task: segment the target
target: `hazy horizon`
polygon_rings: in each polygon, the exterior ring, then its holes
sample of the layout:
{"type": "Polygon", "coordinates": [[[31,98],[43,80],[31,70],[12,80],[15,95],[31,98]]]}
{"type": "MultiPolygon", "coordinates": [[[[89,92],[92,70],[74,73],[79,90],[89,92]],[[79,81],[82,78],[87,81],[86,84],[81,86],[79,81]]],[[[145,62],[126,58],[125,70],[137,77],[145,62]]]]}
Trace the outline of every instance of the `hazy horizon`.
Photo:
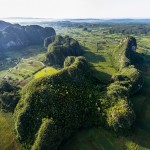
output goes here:
{"type": "Polygon", "coordinates": [[[24,16],[20,17],[16,16],[14,17],[0,17],[0,19],[46,19],[59,20],[63,20],[67,19],[65,20],[69,19],[67,20],[72,19],[93,19],[102,20],[106,20],[115,19],[113,20],[122,19],[150,19],[150,17],[148,18],[149,17],[144,18],[143,16],[143,18],[139,17],[140,18],[136,17],[137,18],[133,17],[135,18],[124,17],[120,18],[122,17],[118,18],[120,17],[116,18],[94,18],[96,17],[90,18],[92,17],[88,18],[90,17],[78,18],[80,17],[74,18],[69,17],[67,18],[51,18],[47,17],[49,18],[41,17],[37,18],[39,17],[22,17],[24,16]]]}

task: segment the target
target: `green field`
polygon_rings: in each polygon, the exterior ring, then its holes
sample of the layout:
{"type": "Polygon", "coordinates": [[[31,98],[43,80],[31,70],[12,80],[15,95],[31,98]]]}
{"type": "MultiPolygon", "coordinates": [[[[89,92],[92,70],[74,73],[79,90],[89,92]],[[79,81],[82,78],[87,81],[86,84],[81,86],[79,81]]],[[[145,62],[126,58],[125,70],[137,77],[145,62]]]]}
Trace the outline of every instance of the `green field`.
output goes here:
{"type": "Polygon", "coordinates": [[[57,71],[55,68],[49,67],[47,67],[43,69],[35,74],[34,77],[36,79],[42,77],[49,76],[47,75],[52,75],[58,72],[57,71]]]}
{"type": "Polygon", "coordinates": [[[3,79],[7,79],[12,80],[18,83],[20,83],[24,82],[29,79],[30,81],[33,77],[34,73],[40,70],[44,67],[44,64],[42,62],[43,56],[45,52],[44,48],[41,46],[32,46],[30,47],[26,47],[28,48],[18,51],[19,50],[13,51],[15,50],[8,52],[6,51],[5,57],[6,55],[8,59],[9,58],[13,60],[11,62],[7,62],[5,59],[4,64],[5,64],[3,68],[1,68],[0,75],[0,80],[3,79]],[[18,59],[18,62],[15,62],[14,64],[13,59],[16,58],[18,59]],[[9,64],[9,68],[8,66],[9,64]]]}

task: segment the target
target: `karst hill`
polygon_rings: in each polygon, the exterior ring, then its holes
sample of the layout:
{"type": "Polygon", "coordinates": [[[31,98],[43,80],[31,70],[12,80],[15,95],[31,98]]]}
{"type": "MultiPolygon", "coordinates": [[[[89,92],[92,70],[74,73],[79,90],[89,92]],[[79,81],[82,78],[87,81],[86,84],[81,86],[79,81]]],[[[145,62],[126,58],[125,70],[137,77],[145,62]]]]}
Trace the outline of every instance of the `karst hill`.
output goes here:
{"type": "Polygon", "coordinates": [[[48,47],[48,51],[46,55],[46,58],[45,63],[48,65],[52,66],[61,67],[59,68],[63,67],[64,61],[67,56],[81,56],[83,53],[83,51],[80,45],[77,40],[74,39],[68,36],[62,37],[64,36],[57,35],[59,36],[54,36],[46,38],[44,43],[45,47],[48,47]]]}
{"type": "Polygon", "coordinates": [[[46,27],[44,28],[40,26],[36,25],[22,26],[18,24],[10,24],[5,22],[5,25],[4,22],[0,22],[0,28],[1,26],[2,30],[0,30],[0,50],[7,50],[23,48],[28,46],[35,45],[43,44],[45,38],[50,36],[54,36],[56,34],[54,29],[50,27],[46,27]]]}

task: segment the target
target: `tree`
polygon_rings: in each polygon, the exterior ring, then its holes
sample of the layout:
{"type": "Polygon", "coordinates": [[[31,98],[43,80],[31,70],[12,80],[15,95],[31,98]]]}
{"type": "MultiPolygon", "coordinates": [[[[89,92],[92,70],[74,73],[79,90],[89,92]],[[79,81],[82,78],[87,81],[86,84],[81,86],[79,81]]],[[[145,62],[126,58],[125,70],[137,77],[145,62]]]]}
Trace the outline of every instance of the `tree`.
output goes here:
{"type": "Polygon", "coordinates": [[[0,97],[1,109],[5,111],[9,111],[13,112],[20,98],[20,94],[19,92],[20,88],[14,84],[12,83],[10,83],[6,81],[2,81],[0,84],[0,97]]]}

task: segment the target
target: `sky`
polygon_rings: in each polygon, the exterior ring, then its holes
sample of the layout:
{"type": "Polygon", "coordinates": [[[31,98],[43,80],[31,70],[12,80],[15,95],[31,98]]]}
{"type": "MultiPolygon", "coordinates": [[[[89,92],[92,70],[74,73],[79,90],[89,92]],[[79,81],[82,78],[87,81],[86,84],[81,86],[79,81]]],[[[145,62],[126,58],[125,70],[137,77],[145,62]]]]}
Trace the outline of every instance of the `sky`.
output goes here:
{"type": "Polygon", "coordinates": [[[150,18],[150,0],[0,0],[0,18],[11,17],[18,17],[49,18],[59,19],[68,18],[120,18],[150,18]]]}

